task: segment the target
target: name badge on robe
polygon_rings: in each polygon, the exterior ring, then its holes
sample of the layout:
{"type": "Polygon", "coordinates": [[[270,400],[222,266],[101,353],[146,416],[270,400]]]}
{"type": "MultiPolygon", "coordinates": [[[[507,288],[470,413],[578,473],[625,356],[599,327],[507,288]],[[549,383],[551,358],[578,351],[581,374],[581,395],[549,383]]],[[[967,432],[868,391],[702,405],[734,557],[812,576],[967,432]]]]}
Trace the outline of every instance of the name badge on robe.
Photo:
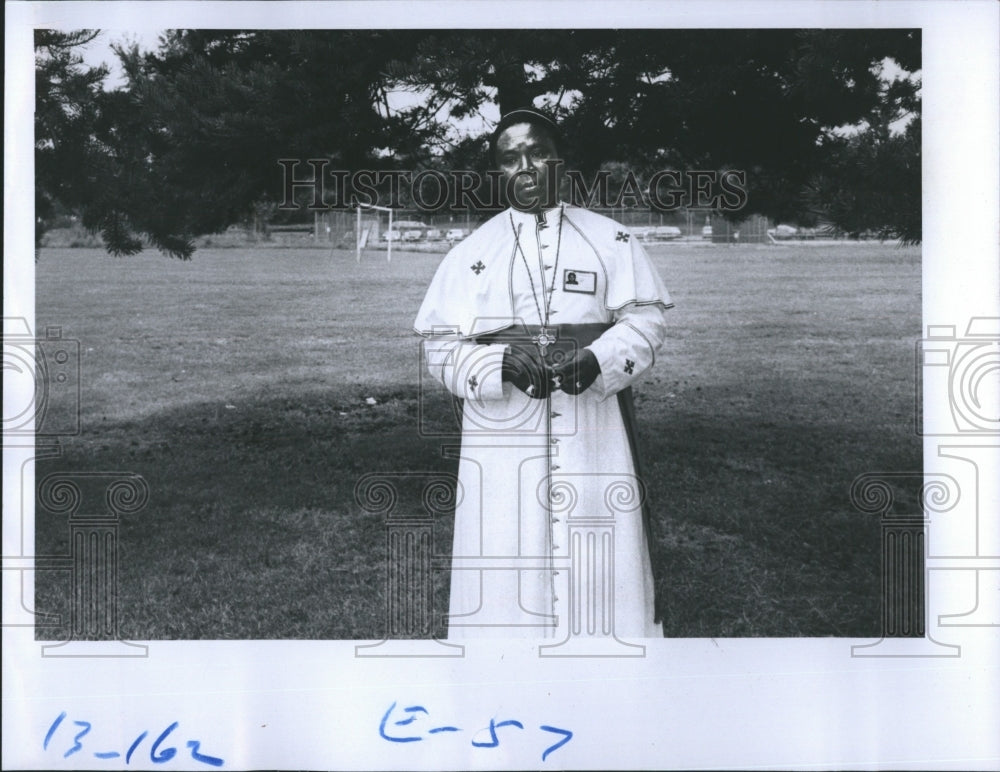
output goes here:
{"type": "Polygon", "coordinates": [[[574,292],[588,294],[596,294],[596,284],[597,276],[596,272],[568,269],[564,269],[563,278],[563,292],[574,292]]]}

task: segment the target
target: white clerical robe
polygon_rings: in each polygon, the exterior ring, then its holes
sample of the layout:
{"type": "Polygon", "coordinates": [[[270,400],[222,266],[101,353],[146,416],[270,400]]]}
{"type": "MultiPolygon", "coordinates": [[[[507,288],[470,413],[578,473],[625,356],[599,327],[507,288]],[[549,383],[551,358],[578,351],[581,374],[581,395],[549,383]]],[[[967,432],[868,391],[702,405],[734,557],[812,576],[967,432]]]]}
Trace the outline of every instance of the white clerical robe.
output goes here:
{"type": "Polygon", "coordinates": [[[423,336],[429,374],[464,402],[449,607],[449,638],[477,636],[564,638],[573,636],[660,637],[663,631],[654,620],[654,587],[642,510],[643,486],[637,477],[630,440],[617,395],[652,365],[665,336],[665,310],[673,306],[665,287],[638,241],[614,220],[564,204],[539,216],[510,209],[495,216],[449,252],[439,267],[418,314],[414,329],[423,336]],[[533,399],[500,378],[507,342],[491,339],[491,333],[524,331],[524,345],[530,346],[540,327],[557,332],[579,324],[608,326],[587,346],[595,355],[602,371],[592,386],[577,396],[555,389],[547,399],[533,399]]]}

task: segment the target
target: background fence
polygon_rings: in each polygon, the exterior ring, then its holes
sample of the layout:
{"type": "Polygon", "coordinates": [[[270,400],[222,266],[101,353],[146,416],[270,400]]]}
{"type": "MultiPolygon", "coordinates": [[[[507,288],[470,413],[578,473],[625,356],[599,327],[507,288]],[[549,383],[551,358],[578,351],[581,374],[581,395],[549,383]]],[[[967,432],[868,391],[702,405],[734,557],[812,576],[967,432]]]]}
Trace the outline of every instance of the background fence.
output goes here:
{"type": "MultiPolygon", "coordinates": [[[[596,208],[591,210],[605,215],[642,234],[657,227],[672,226],[680,231],[678,238],[711,240],[718,243],[768,243],[767,231],[775,225],[765,217],[755,214],[741,222],[732,223],[717,214],[697,211],[663,213],[649,210],[596,208]]],[[[297,240],[285,234],[298,234],[298,239],[348,249],[355,249],[358,220],[356,212],[330,211],[315,213],[313,223],[269,227],[269,234],[275,240],[297,240]]],[[[394,239],[406,243],[406,230],[423,230],[422,236],[409,244],[430,241],[447,241],[447,231],[459,229],[467,235],[493,214],[461,213],[430,214],[418,211],[398,210],[393,213],[393,229],[401,234],[394,239]],[[429,236],[427,231],[439,231],[429,236]]],[[[389,228],[387,212],[363,213],[361,220],[362,245],[366,248],[384,245],[389,228]]]]}
{"type": "MultiPolygon", "coordinates": [[[[220,233],[200,237],[195,241],[198,247],[239,247],[248,245],[302,247],[322,247],[355,251],[359,221],[356,211],[315,212],[311,219],[295,223],[276,224],[260,219],[246,225],[235,225],[220,233]]],[[[643,238],[663,241],[663,236],[647,235],[652,229],[672,226],[680,231],[671,238],[688,241],[711,241],[717,243],[770,243],[767,232],[775,223],[760,215],[753,215],[741,222],[732,223],[717,214],[700,211],[660,213],[648,210],[596,208],[591,210],[615,219],[643,238]]],[[[448,239],[448,231],[459,230],[466,236],[493,214],[451,213],[430,214],[418,211],[398,210],[393,212],[393,230],[400,232],[394,244],[409,249],[443,249],[458,238],[448,239]],[[408,241],[405,234],[407,230],[423,230],[419,239],[408,241]],[[439,232],[429,236],[428,231],[439,232]]],[[[78,222],[47,231],[42,240],[42,247],[102,247],[100,235],[88,233],[78,222]]],[[[363,211],[360,221],[363,249],[385,249],[389,228],[388,211],[363,211]]]]}

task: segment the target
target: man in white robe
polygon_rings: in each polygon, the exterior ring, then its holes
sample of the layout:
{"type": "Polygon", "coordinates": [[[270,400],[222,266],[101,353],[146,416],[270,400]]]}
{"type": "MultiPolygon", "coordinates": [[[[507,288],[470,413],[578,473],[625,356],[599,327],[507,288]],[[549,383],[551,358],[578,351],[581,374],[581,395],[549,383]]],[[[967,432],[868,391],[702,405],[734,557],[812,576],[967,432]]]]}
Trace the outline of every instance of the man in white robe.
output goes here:
{"type": "Polygon", "coordinates": [[[464,402],[449,607],[449,638],[477,636],[564,638],[571,636],[630,638],[663,636],[656,617],[643,487],[637,475],[630,384],[652,365],[665,336],[665,311],[672,306],[669,295],[641,246],[620,223],[557,200],[554,162],[558,157],[558,129],[550,119],[532,109],[505,114],[494,134],[494,154],[507,182],[513,206],[484,224],[445,256],[428,290],[414,325],[423,337],[429,374],[464,402]]]}

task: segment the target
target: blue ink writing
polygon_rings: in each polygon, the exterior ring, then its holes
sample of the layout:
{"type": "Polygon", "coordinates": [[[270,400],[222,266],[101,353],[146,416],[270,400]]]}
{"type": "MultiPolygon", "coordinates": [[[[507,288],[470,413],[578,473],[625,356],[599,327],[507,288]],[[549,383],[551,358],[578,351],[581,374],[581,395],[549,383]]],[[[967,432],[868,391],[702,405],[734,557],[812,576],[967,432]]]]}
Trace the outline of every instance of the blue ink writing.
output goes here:
{"type": "Polygon", "coordinates": [[[176,755],[176,748],[167,748],[158,754],[158,749],[161,743],[165,740],[167,736],[177,728],[179,722],[174,722],[157,738],[152,747],[150,754],[151,760],[155,763],[163,763],[168,761],[176,755]]]}
{"type": "Polygon", "coordinates": [[[91,729],[91,725],[89,722],[81,721],[75,721],[74,724],[78,726],[82,726],[83,730],[78,733],[74,738],[74,746],[65,752],[64,757],[65,758],[81,750],[83,746],[80,741],[82,737],[89,733],[91,729]]]}
{"type": "MultiPolygon", "coordinates": [[[[384,739],[393,742],[409,742],[420,741],[424,738],[417,736],[393,736],[386,733],[386,728],[389,718],[396,706],[395,701],[385,713],[380,723],[379,730],[380,736],[384,739]]],[[[416,708],[421,706],[413,706],[416,708]]]]}
{"type": "Polygon", "coordinates": [[[149,732],[143,731],[137,738],[130,747],[126,755],[126,764],[129,763],[134,752],[145,738],[149,732]]]}
{"type": "Polygon", "coordinates": [[[550,726],[543,725],[539,728],[544,731],[565,735],[562,740],[546,749],[542,755],[542,761],[544,761],[548,755],[569,742],[573,735],[571,731],[550,726]]]}
{"type": "Polygon", "coordinates": [[[53,735],[66,716],[66,711],[59,713],[59,715],[50,727],[45,737],[43,744],[43,750],[47,750],[50,741],[53,735]]]}
{"type": "Polygon", "coordinates": [[[480,742],[472,741],[473,747],[496,747],[500,744],[496,732],[496,728],[509,725],[513,725],[523,730],[523,726],[520,722],[513,720],[509,720],[497,723],[492,718],[490,721],[489,730],[491,738],[490,742],[480,742]]]}
{"type": "Polygon", "coordinates": [[[223,759],[206,755],[199,753],[200,741],[191,740],[187,742],[187,746],[191,749],[191,755],[194,760],[214,766],[218,767],[223,765],[224,763],[223,759]]]}
{"type": "MultiPolygon", "coordinates": [[[[164,764],[175,758],[178,752],[176,747],[162,747],[170,735],[178,729],[180,722],[174,721],[159,735],[150,747],[149,758],[154,764],[164,764]]],[[[72,743],[63,754],[64,759],[85,749],[83,738],[91,732],[93,726],[89,721],[77,720],[72,723],[81,729],[70,740],[64,740],[72,743]]],[[[190,750],[191,759],[197,762],[216,767],[224,766],[224,759],[200,752],[201,740],[187,740],[187,746],[190,750]]],[[[43,750],[48,750],[60,727],[68,716],[65,711],[59,714],[47,730],[43,742],[43,750]]],[[[125,753],[125,763],[129,764],[132,758],[149,734],[148,730],[144,730],[135,739],[125,753]]],[[[116,750],[93,751],[93,757],[101,760],[120,758],[122,754],[116,750]]]]}
{"type": "MultiPolygon", "coordinates": [[[[402,708],[400,712],[406,716],[393,720],[394,713],[397,709],[397,703],[393,702],[383,715],[379,724],[379,735],[386,741],[397,743],[409,743],[427,739],[412,727],[405,732],[399,731],[393,727],[410,727],[430,714],[427,708],[419,704],[402,708]]],[[[506,727],[513,727],[524,730],[524,724],[520,721],[513,718],[501,721],[490,720],[489,726],[478,731],[470,741],[474,748],[496,748],[501,744],[497,730],[506,727]],[[475,739],[487,730],[489,734],[489,740],[475,739]]],[[[541,757],[543,762],[554,752],[568,743],[573,737],[573,732],[567,729],[542,724],[538,730],[559,735],[561,739],[543,750],[541,757]]],[[[449,725],[444,725],[426,729],[427,736],[443,733],[462,732],[461,728],[449,725]]]]}

